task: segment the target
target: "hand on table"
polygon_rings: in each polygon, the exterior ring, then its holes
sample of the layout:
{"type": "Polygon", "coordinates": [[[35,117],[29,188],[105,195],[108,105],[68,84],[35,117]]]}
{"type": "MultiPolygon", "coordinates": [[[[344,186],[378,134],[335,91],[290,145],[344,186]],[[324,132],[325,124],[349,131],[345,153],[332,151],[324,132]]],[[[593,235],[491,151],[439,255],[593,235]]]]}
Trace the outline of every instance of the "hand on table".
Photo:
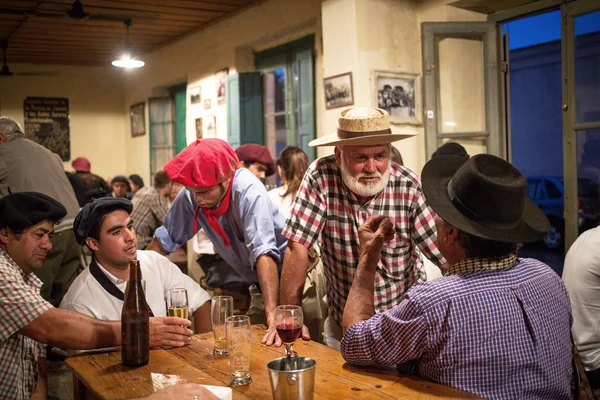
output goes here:
{"type": "Polygon", "coordinates": [[[150,319],[150,347],[169,346],[179,347],[183,346],[189,342],[193,333],[190,329],[186,328],[192,324],[189,320],[175,317],[154,317],[150,319]]]}
{"type": "Polygon", "coordinates": [[[191,383],[179,384],[171,386],[143,398],[149,400],[171,400],[175,398],[189,400],[218,400],[218,397],[208,390],[200,385],[191,383]]]}
{"type": "MultiPolygon", "coordinates": [[[[269,346],[273,344],[277,347],[279,347],[283,344],[276,330],[276,325],[274,321],[270,323],[269,322],[269,326],[261,342],[269,346]]],[[[302,339],[306,341],[310,341],[311,340],[309,331],[307,327],[303,324],[302,331],[302,339]]]]}

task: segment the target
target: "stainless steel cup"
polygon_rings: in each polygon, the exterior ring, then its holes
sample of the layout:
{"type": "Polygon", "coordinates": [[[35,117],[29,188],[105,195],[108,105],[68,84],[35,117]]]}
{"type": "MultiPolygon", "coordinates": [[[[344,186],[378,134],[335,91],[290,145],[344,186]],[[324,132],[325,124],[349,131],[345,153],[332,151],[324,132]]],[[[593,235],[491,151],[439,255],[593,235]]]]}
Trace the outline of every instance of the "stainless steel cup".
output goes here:
{"type": "Polygon", "coordinates": [[[267,363],[274,400],[312,400],[314,395],[314,385],[316,361],[310,358],[295,356],[286,361],[285,357],[275,359],[267,363]]]}

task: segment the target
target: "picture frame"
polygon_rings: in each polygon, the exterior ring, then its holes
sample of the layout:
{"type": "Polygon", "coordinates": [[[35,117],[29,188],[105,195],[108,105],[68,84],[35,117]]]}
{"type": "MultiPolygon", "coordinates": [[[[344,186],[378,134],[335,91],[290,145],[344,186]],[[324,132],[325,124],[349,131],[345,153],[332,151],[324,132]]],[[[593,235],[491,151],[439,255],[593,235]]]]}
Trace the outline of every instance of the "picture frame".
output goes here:
{"type": "Polygon", "coordinates": [[[131,133],[132,137],[136,137],[145,135],[146,131],[145,126],[145,102],[140,102],[130,106],[130,115],[131,133]]]}
{"type": "Polygon", "coordinates": [[[194,86],[196,87],[192,87],[189,89],[190,97],[190,103],[193,104],[199,104],[201,101],[201,86],[194,86]]]}
{"type": "Polygon", "coordinates": [[[229,71],[229,68],[223,68],[215,73],[217,94],[217,103],[220,105],[225,104],[226,98],[226,92],[225,94],[226,88],[226,77],[229,71]]]}
{"type": "Polygon", "coordinates": [[[205,99],[204,102],[204,109],[210,109],[211,107],[211,99],[209,98],[210,99],[205,99]]]}
{"type": "Polygon", "coordinates": [[[376,107],[384,109],[390,114],[390,123],[396,124],[413,125],[422,125],[423,116],[422,109],[422,95],[421,76],[417,74],[394,71],[374,70],[372,75],[374,103],[376,107]]]}
{"type": "Polygon", "coordinates": [[[205,123],[206,125],[204,130],[206,139],[207,138],[215,138],[217,137],[216,124],[216,118],[214,115],[206,116],[204,117],[205,123]]]}
{"type": "Polygon", "coordinates": [[[343,74],[335,75],[330,77],[324,78],[324,88],[326,109],[332,109],[346,106],[350,106],[354,104],[353,86],[352,77],[352,72],[348,72],[343,74]]]}
{"type": "Polygon", "coordinates": [[[195,120],[195,124],[196,138],[198,139],[202,139],[203,137],[203,118],[196,118],[195,120]]]}

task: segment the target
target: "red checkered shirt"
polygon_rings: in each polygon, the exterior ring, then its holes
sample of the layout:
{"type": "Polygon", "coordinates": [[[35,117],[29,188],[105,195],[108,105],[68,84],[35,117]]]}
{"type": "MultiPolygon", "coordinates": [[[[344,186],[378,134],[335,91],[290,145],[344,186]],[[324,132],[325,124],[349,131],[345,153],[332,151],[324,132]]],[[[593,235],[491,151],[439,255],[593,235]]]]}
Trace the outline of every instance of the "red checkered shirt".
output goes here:
{"type": "Polygon", "coordinates": [[[426,278],[419,250],[440,267],[445,261],[437,249],[434,219],[435,214],[425,202],[419,178],[411,171],[397,164],[392,164],[389,182],[385,189],[373,199],[361,205],[354,194],[343,183],[340,170],[333,155],[316,160],[311,164],[304,177],[283,232],[284,236],[308,248],[321,237],[322,256],[327,280],[327,299],[335,321],[340,325],[346,300],[358,265],[359,243],[358,228],[372,215],[384,215],[389,217],[395,226],[396,234],[394,239],[384,244],[381,258],[377,266],[374,297],[375,311],[379,313],[399,304],[402,296],[413,284],[426,278]]]}
{"type": "Polygon", "coordinates": [[[38,374],[38,357],[45,357],[45,349],[44,345],[18,333],[17,332],[53,306],[40,296],[41,281],[32,273],[26,276],[18,266],[4,250],[0,248],[0,316],[0,379],[0,399],[29,399],[36,385],[38,374]]]}

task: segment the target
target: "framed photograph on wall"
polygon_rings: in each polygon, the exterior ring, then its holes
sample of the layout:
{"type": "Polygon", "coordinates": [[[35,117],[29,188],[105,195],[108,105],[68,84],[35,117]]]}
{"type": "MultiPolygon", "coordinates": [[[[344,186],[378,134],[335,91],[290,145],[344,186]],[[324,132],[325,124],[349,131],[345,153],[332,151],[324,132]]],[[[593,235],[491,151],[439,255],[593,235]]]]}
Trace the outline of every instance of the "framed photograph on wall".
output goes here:
{"type": "Polygon", "coordinates": [[[374,102],[377,107],[384,109],[390,114],[390,122],[397,124],[418,125],[422,125],[422,110],[421,77],[417,74],[389,71],[381,71],[375,70],[373,73],[374,97],[374,102]]]}
{"type": "Polygon", "coordinates": [[[145,102],[141,102],[130,106],[130,113],[131,133],[132,137],[142,136],[146,134],[145,127],[145,102]]]}
{"type": "Polygon", "coordinates": [[[204,109],[210,109],[211,107],[211,99],[205,99],[204,102],[204,109]]]}
{"type": "Polygon", "coordinates": [[[221,105],[225,103],[225,83],[226,77],[228,74],[228,68],[224,68],[218,71],[217,71],[215,75],[216,79],[217,97],[217,101],[219,105],[221,105]]]}
{"type": "Polygon", "coordinates": [[[324,86],[326,109],[332,109],[345,106],[349,106],[354,104],[353,91],[352,72],[346,73],[330,77],[324,79],[324,86]]]}
{"type": "Polygon", "coordinates": [[[206,135],[205,137],[210,138],[215,138],[217,137],[216,128],[216,117],[213,115],[209,116],[204,117],[206,125],[205,129],[206,135]]]}
{"type": "Polygon", "coordinates": [[[198,139],[202,139],[203,137],[203,118],[196,118],[195,121],[196,138],[198,139]]]}
{"type": "Polygon", "coordinates": [[[193,104],[197,104],[201,102],[201,88],[200,86],[190,87],[190,103],[193,104]]]}

